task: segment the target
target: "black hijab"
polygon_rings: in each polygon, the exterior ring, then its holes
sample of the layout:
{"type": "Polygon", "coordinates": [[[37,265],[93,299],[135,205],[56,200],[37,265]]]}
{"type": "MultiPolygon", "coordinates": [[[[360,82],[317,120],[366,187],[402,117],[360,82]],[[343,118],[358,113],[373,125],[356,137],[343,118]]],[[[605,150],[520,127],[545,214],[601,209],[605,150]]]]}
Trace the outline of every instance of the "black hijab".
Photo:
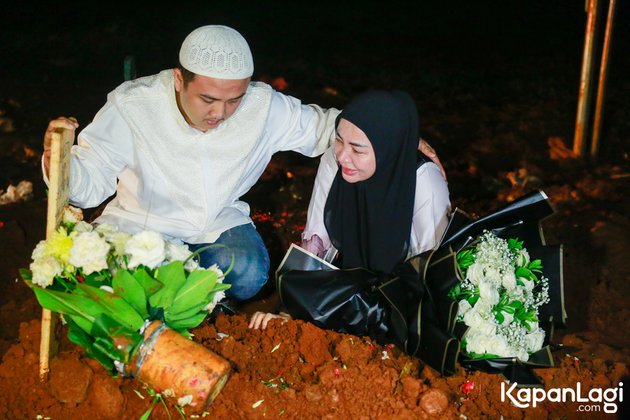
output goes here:
{"type": "Polygon", "coordinates": [[[417,109],[413,100],[406,92],[398,91],[370,90],[354,98],[343,110],[336,120],[337,127],[341,118],[354,124],[364,132],[372,144],[376,159],[376,172],[369,179],[355,183],[349,183],[344,180],[340,169],[336,174],[324,210],[324,223],[333,244],[342,254],[342,268],[364,267],[382,274],[390,274],[398,263],[405,259],[409,243],[415,196],[417,148],[419,138],[417,109]]]}

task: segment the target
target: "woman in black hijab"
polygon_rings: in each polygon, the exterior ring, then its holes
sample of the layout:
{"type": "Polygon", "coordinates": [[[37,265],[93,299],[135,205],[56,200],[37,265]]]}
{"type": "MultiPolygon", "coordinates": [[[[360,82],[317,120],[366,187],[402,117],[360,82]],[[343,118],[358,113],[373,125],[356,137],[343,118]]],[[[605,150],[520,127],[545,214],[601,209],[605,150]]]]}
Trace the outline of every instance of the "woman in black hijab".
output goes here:
{"type": "Polygon", "coordinates": [[[414,102],[408,94],[402,92],[369,91],[356,97],[337,118],[337,138],[334,150],[341,169],[337,173],[330,189],[324,211],[324,222],[332,243],[340,251],[342,268],[364,267],[380,273],[389,274],[399,262],[404,260],[408,250],[415,195],[418,133],[418,118],[414,102]],[[351,171],[361,164],[362,154],[374,155],[376,169],[370,177],[364,180],[353,180],[351,171]],[[362,151],[356,144],[362,140],[370,140],[372,151],[362,151]],[[349,138],[341,136],[346,132],[356,135],[349,138]]]}
{"type": "MultiPolygon", "coordinates": [[[[302,246],[321,257],[331,255],[330,250],[338,250],[338,257],[333,263],[340,268],[338,278],[330,273],[314,272],[299,273],[303,278],[296,282],[300,287],[310,283],[313,289],[298,294],[291,304],[307,306],[317,302],[329,302],[362,289],[365,282],[379,281],[396,272],[407,258],[436,247],[446,227],[450,210],[448,187],[439,167],[417,150],[419,136],[418,115],[414,101],[407,93],[400,91],[371,90],[356,96],[343,110],[336,120],[336,143],[322,157],[311,200],[302,246]],[[362,270],[358,278],[356,267],[362,270]],[[370,279],[364,280],[367,272],[370,279]]],[[[362,310],[356,309],[364,303],[347,301],[339,304],[347,308],[347,312],[333,323],[324,315],[308,316],[302,311],[290,311],[293,316],[311,321],[320,326],[358,334],[367,332],[354,328],[364,323],[362,310]]],[[[269,320],[279,316],[258,312],[251,317],[250,328],[265,328],[269,320]]],[[[366,309],[372,317],[376,312],[366,309]]],[[[313,310],[320,313],[321,307],[313,310]]],[[[286,319],[289,314],[280,314],[286,319]]],[[[292,305],[285,303],[290,310],[292,305]]]]}

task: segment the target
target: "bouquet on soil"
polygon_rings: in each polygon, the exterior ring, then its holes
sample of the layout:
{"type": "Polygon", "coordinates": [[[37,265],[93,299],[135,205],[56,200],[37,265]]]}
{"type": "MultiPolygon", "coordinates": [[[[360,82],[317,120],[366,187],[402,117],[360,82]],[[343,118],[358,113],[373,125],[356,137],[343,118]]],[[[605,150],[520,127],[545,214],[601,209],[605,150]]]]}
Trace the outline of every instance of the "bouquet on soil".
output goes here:
{"type": "Polygon", "coordinates": [[[231,286],[223,283],[224,273],[216,266],[205,269],[199,267],[196,257],[186,246],[165,241],[158,232],[147,231],[131,234],[120,231],[115,226],[104,224],[93,226],[81,220],[81,210],[70,208],[64,212],[63,222],[56,232],[46,240],[39,242],[33,252],[29,269],[20,269],[20,275],[33,291],[42,307],[61,314],[68,325],[68,338],[85,349],[88,356],[96,359],[113,374],[119,373],[129,376],[136,376],[152,387],[167,390],[176,397],[190,400],[190,405],[205,408],[218,393],[228,377],[229,363],[192,340],[189,331],[202,323],[231,286]],[[177,377],[169,378],[165,373],[169,370],[176,371],[177,377]],[[194,355],[198,356],[203,360],[195,360],[194,355]]]}
{"type": "Polygon", "coordinates": [[[546,245],[540,221],[555,213],[543,191],[537,191],[524,196],[485,216],[475,219],[457,209],[438,248],[423,259],[420,272],[424,272],[425,295],[419,310],[422,321],[415,324],[411,342],[417,346],[420,357],[443,374],[453,374],[457,363],[466,368],[501,374],[509,380],[523,386],[540,386],[540,382],[531,369],[554,366],[551,341],[554,327],[566,327],[566,312],[564,308],[562,265],[562,245],[546,245]]]}

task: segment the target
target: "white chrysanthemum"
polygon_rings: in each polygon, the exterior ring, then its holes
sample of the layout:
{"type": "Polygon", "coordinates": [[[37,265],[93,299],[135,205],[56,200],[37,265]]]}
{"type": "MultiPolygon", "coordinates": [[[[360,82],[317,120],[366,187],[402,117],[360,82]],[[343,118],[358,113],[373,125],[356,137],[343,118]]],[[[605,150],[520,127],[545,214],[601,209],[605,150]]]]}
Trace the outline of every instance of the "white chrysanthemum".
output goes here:
{"type": "Polygon", "coordinates": [[[213,264],[213,265],[207,268],[207,270],[214,271],[217,275],[218,276],[217,281],[218,283],[222,283],[223,282],[224,274],[222,270],[218,267],[218,264],[213,264]]]}
{"type": "Polygon", "coordinates": [[[53,283],[54,277],[61,274],[63,269],[62,265],[60,264],[58,260],[51,256],[45,256],[34,260],[30,265],[30,269],[32,272],[32,281],[33,283],[45,288],[53,283]]]}
{"type": "Polygon", "coordinates": [[[81,209],[68,205],[64,207],[62,215],[62,221],[65,223],[70,223],[75,224],[83,220],[83,214],[81,209]]]}
{"type": "Polygon", "coordinates": [[[94,231],[93,230],[93,226],[90,224],[84,221],[79,221],[79,222],[75,224],[74,228],[72,230],[72,235],[77,235],[81,233],[94,231]]]}
{"type": "Polygon", "coordinates": [[[104,235],[105,240],[113,247],[114,253],[117,256],[121,256],[125,255],[125,251],[127,242],[131,237],[130,233],[119,231],[115,231],[113,232],[109,232],[104,235]]]}
{"type": "Polygon", "coordinates": [[[204,310],[208,312],[212,312],[212,311],[219,302],[225,298],[225,292],[221,290],[222,291],[215,292],[213,298],[204,308],[204,310]]]}
{"type": "Polygon", "coordinates": [[[193,271],[199,268],[198,262],[193,258],[188,259],[192,253],[189,248],[185,245],[180,245],[169,242],[166,242],[165,255],[166,253],[166,259],[168,262],[175,261],[186,261],[184,268],[188,271],[193,271]]]}
{"type": "Polygon", "coordinates": [[[140,265],[144,265],[150,268],[154,268],[164,261],[165,257],[165,242],[159,233],[151,231],[144,231],[135,234],[126,242],[125,252],[132,257],[129,262],[129,268],[135,268],[140,265]]]}
{"type": "Polygon", "coordinates": [[[107,267],[107,255],[111,246],[97,233],[92,231],[90,232],[83,232],[77,235],[71,248],[69,261],[73,266],[82,268],[85,275],[108,268],[107,267]]]}
{"type": "Polygon", "coordinates": [[[529,333],[525,336],[525,340],[526,350],[529,352],[535,352],[541,349],[543,345],[544,338],[545,338],[545,331],[539,328],[539,329],[533,331],[529,333]]]}
{"type": "Polygon", "coordinates": [[[97,232],[103,237],[107,237],[108,235],[118,231],[119,230],[117,226],[115,225],[110,224],[106,223],[101,223],[103,224],[99,224],[93,229],[97,232]]]}
{"type": "Polygon", "coordinates": [[[43,258],[47,253],[47,245],[46,241],[42,240],[36,245],[36,246],[32,253],[31,257],[33,260],[37,260],[43,258]]]}
{"type": "Polygon", "coordinates": [[[480,299],[482,299],[490,305],[494,305],[498,303],[500,298],[499,293],[495,284],[487,281],[482,281],[479,285],[479,289],[480,299]]]}

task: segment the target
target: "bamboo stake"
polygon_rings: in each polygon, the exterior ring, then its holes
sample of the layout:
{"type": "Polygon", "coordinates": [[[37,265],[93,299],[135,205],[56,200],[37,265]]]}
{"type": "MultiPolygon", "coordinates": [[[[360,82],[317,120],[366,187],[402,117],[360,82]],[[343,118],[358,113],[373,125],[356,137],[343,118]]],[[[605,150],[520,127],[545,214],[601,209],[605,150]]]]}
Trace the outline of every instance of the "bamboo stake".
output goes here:
{"type": "MultiPolygon", "coordinates": [[[[55,232],[61,221],[64,207],[67,205],[69,196],[70,150],[74,140],[73,131],[66,129],[56,129],[52,134],[49,176],[48,204],[47,213],[46,236],[48,239],[55,232]]],[[[40,353],[40,380],[46,381],[49,370],[49,359],[58,351],[58,341],[55,333],[58,316],[47,309],[42,310],[40,353]]]]}
{"type": "Polygon", "coordinates": [[[576,123],[573,150],[576,156],[583,158],[586,147],[584,134],[588,125],[588,118],[591,76],[593,64],[592,58],[597,17],[598,0],[588,0],[587,11],[588,15],[586,28],[580,85],[576,123]]]}
{"type": "Polygon", "coordinates": [[[608,65],[608,60],[610,48],[611,37],[613,28],[614,14],[616,4],[616,0],[609,0],[609,4],[603,49],[599,74],[599,81],[596,102],[592,136],[590,154],[591,158],[594,159],[598,156],[599,149],[601,126],[602,113],[608,65]]]}

